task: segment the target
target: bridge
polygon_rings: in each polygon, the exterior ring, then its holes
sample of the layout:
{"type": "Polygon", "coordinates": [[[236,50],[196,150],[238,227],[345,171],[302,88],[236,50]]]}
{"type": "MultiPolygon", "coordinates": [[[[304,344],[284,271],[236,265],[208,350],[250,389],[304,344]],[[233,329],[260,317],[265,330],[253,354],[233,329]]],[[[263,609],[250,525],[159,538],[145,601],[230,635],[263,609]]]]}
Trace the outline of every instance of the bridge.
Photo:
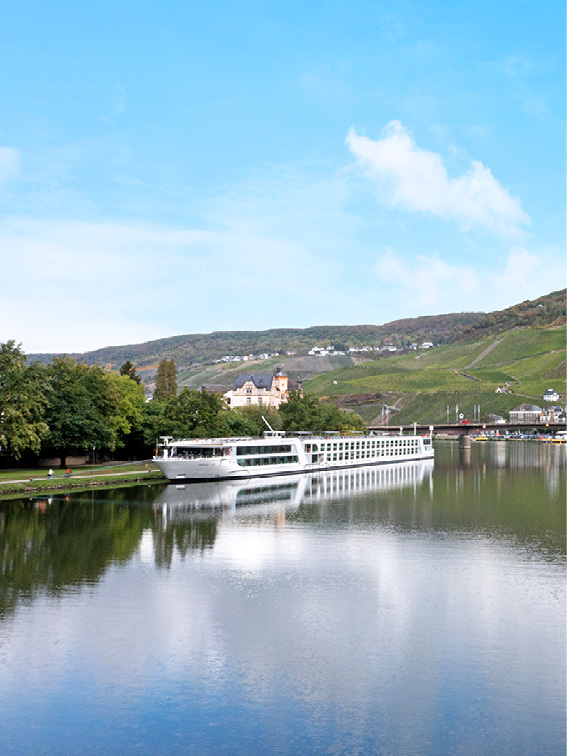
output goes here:
{"type": "Polygon", "coordinates": [[[511,432],[532,432],[536,430],[542,430],[549,433],[567,429],[565,425],[558,423],[533,422],[527,423],[505,423],[471,422],[466,424],[458,423],[440,423],[432,425],[427,425],[415,423],[410,425],[374,425],[367,427],[371,431],[377,431],[395,433],[414,432],[418,434],[432,434],[459,435],[459,447],[466,448],[470,446],[470,435],[477,433],[483,433],[487,431],[511,432]]]}

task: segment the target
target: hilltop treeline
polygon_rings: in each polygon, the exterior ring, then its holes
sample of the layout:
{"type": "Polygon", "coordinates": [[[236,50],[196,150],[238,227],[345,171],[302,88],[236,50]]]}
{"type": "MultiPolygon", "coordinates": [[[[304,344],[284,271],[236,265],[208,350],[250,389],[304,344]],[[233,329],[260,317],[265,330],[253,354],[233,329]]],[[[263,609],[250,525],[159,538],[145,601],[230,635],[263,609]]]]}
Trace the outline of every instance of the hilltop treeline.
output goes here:
{"type": "Polygon", "coordinates": [[[185,389],[177,393],[176,368],[173,360],[163,360],[159,365],[154,400],[146,402],[142,385],[132,363],[127,360],[116,374],[98,365],[88,365],[68,356],[56,357],[48,364],[26,364],[25,354],[13,340],[0,345],[0,451],[5,458],[33,462],[33,456],[58,457],[63,468],[68,454],[80,452],[102,455],[119,452],[122,457],[143,458],[150,456],[159,436],[193,437],[261,435],[265,428],[263,414],[275,429],[316,431],[363,429],[362,420],[355,414],[342,411],[332,404],[324,405],[315,397],[292,393],[289,402],[276,412],[260,406],[229,410],[221,394],[185,389]]]}
{"type": "Polygon", "coordinates": [[[565,326],[566,318],[566,288],[533,300],[528,300],[503,310],[489,313],[481,316],[454,335],[452,341],[465,341],[474,340],[520,327],[533,327],[537,328],[565,326]]]}
{"type": "MultiPolygon", "coordinates": [[[[177,336],[152,341],[141,344],[110,347],[71,356],[80,358],[90,364],[111,365],[114,369],[129,359],[138,367],[156,365],[163,359],[174,359],[178,366],[188,366],[195,363],[206,363],[219,359],[225,355],[244,355],[268,353],[306,352],[314,346],[380,346],[386,343],[401,346],[427,340],[436,343],[447,343],[480,317],[482,313],[459,313],[404,319],[382,325],[332,326],[319,326],[302,329],[273,329],[262,331],[228,331],[177,336]]],[[[48,363],[55,355],[50,354],[32,354],[29,359],[48,363]]]]}
{"type": "MultiPolygon", "coordinates": [[[[227,355],[285,354],[291,352],[305,353],[314,346],[356,347],[369,346],[375,347],[387,344],[402,346],[429,341],[435,344],[445,344],[457,341],[471,340],[512,328],[529,326],[544,327],[565,324],[565,289],[503,310],[487,314],[475,312],[457,313],[401,319],[381,325],[317,326],[303,329],[283,328],[260,331],[230,331],[175,336],[133,345],[114,346],[69,356],[81,359],[88,364],[101,364],[116,369],[126,361],[131,360],[137,368],[156,366],[164,359],[173,359],[178,367],[187,367],[197,363],[210,363],[227,355]]],[[[29,361],[50,362],[57,354],[30,354],[29,361]]]]}

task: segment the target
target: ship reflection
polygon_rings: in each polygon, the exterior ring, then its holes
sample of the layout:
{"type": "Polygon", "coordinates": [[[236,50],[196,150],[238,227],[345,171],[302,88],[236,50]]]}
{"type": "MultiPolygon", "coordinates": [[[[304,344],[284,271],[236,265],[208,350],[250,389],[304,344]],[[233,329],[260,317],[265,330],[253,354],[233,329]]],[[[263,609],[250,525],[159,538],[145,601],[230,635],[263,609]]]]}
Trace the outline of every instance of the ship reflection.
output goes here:
{"type": "Polygon", "coordinates": [[[233,481],[229,480],[206,483],[193,483],[182,485],[171,484],[162,490],[153,503],[154,511],[160,512],[164,522],[197,517],[201,514],[210,517],[211,512],[226,513],[237,516],[252,507],[259,515],[280,509],[282,505],[287,509],[296,509],[302,504],[332,499],[349,497],[355,494],[394,490],[421,485],[425,480],[432,484],[433,460],[421,460],[393,464],[328,471],[308,474],[233,481]]]}

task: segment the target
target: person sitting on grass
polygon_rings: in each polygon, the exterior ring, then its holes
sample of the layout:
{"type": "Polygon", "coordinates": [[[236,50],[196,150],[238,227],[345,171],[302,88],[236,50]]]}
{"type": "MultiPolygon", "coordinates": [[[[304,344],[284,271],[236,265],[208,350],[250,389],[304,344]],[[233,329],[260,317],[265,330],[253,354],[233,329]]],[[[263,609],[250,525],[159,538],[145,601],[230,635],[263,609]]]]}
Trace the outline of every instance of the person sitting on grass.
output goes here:
{"type": "Polygon", "coordinates": [[[52,469],[49,469],[48,476],[50,478],[52,478],[54,475],[54,473],[52,469]]]}

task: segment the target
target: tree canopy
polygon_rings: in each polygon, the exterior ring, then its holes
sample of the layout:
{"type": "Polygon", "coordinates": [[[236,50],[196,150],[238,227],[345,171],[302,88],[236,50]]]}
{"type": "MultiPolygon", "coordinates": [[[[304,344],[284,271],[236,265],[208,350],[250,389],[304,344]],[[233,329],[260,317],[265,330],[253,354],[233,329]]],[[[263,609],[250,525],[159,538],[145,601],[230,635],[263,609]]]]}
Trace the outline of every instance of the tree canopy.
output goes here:
{"type": "Polygon", "coordinates": [[[14,340],[0,345],[0,446],[6,447],[18,460],[24,450],[39,452],[42,441],[48,432],[48,426],[44,418],[47,400],[45,394],[47,382],[44,370],[38,365],[26,366],[26,359],[24,353],[14,340]]]}
{"type": "Polygon", "coordinates": [[[138,384],[141,384],[141,378],[137,375],[135,367],[131,361],[128,360],[124,363],[123,363],[119,370],[119,374],[122,376],[126,376],[134,381],[138,384]]]}
{"type": "Polygon", "coordinates": [[[153,396],[153,401],[165,401],[177,395],[177,369],[174,359],[163,359],[158,365],[155,388],[153,396]]]}
{"type": "Polygon", "coordinates": [[[49,428],[49,433],[46,440],[47,445],[58,451],[61,458],[61,465],[64,466],[67,453],[71,450],[87,450],[93,447],[110,449],[115,449],[115,439],[112,426],[112,418],[118,411],[118,397],[108,390],[107,375],[102,367],[78,363],[68,356],[55,358],[47,368],[49,383],[46,418],[49,428]]]}
{"type": "Polygon", "coordinates": [[[337,431],[364,430],[365,426],[360,416],[353,413],[340,410],[335,405],[323,403],[314,395],[303,395],[297,391],[291,391],[287,403],[281,403],[279,411],[282,419],[283,429],[290,432],[305,431],[322,433],[326,431],[337,431]]]}
{"type": "Polygon", "coordinates": [[[102,452],[121,450],[129,455],[149,455],[159,435],[183,437],[260,436],[267,428],[265,420],[274,430],[323,432],[330,430],[357,430],[365,428],[359,415],[339,410],[335,405],[321,402],[314,396],[291,391],[288,404],[282,404],[279,410],[253,405],[229,410],[222,395],[184,388],[177,396],[175,361],[165,359],[160,366],[156,388],[157,397],[146,403],[143,388],[136,379],[130,364],[124,363],[119,373],[112,373],[98,365],[88,365],[67,356],[54,358],[51,363],[26,365],[25,355],[13,340],[0,345],[0,447],[18,459],[26,452],[59,455],[63,467],[70,452],[89,452],[93,447],[102,452]]]}

